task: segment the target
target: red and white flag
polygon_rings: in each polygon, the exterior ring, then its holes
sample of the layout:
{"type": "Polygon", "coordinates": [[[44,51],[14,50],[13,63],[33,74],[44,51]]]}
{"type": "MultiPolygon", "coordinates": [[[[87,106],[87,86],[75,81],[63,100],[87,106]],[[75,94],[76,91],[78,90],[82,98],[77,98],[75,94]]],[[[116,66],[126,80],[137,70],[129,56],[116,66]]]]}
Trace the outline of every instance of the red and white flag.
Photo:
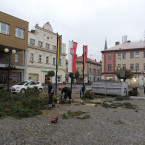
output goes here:
{"type": "Polygon", "coordinates": [[[69,41],[68,57],[68,72],[75,73],[76,73],[76,55],[77,43],[72,41],[69,41]]]}
{"type": "Polygon", "coordinates": [[[83,50],[84,48],[84,71],[85,69],[85,68],[87,60],[88,49],[87,45],[85,46],[84,46],[83,50]]]}

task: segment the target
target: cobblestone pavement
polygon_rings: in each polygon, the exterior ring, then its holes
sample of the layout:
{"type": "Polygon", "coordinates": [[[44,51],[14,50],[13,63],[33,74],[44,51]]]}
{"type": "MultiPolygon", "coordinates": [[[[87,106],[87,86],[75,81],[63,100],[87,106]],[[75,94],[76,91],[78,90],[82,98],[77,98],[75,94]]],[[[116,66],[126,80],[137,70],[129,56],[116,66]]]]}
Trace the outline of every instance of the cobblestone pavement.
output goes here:
{"type": "Polygon", "coordinates": [[[0,145],[60,145],[145,145],[145,100],[132,100],[128,102],[138,105],[138,111],[131,109],[127,109],[119,108],[115,109],[111,108],[104,108],[100,106],[96,107],[87,105],[77,105],[73,104],[69,105],[56,105],[56,108],[51,110],[44,110],[42,115],[37,116],[23,119],[19,120],[8,117],[0,120],[0,145]],[[89,119],[81,120],[75,118],[69,119],[62,119],[61,116],[62,113],[66,113],[68,110],[75,111],[81,110],[87,112],[91,116],[89,119]],[[50,121],[51,117],[55,117],[53,116],[57,116],[60,118],[56,124],[51,124],[50,121]],[[115,123],[120,122],[122,123],[115,123]]]}

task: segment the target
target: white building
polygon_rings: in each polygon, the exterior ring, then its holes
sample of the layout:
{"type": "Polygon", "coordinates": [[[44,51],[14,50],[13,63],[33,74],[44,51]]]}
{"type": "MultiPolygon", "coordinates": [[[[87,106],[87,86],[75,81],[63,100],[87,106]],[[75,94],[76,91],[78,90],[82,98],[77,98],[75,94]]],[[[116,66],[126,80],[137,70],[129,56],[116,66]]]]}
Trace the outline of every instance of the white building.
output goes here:
{"type": "MultiPolygon", "coordinates": [[[[57,33],[54,33],[52,28],[48,21],[43,27],[39,27],[38,24],[36,24],[35,29],[28,33],[28,43],[27,68],[27,72],[26,76],[27,80],[38,80],[44,83],[47,77],[47,71],[50,70],[56,71],[56,57],[57,39],[57,33]]],[[[66,45],[64,44],[62,44],[62,48],[61,61],[59,66],[58,77],[58,83],[61,83],[65,81],[66,60],[66,45]]],[[[56,76],[52,77],[52,82],[55,82],[55,77],[56,76]]]]}

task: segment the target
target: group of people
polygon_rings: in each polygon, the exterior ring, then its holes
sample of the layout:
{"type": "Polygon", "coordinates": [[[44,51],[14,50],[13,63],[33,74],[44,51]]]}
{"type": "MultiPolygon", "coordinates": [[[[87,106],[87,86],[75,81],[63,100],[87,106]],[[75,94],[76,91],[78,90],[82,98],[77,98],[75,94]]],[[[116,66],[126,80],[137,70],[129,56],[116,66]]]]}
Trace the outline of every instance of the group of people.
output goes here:
{"type": "MultiPolygon", "coordinates": [[[[47,80],[48,84],[48,97],[49,95],[48,107],[51,108],[54,106],[55,106],[54,99],[53,100],[54,90],[54,85],[51,81],[49,77],[47,80]]],[[[68,96],[69,99],[69,104],[71,104],[71,95],[72,93],[71,88],[67,87],[63,87],[63,89],[60,85],[58,88],[61,92],[60,98],[61,97],[62,98],[63,97],[63,93],[65,93],[64,96],[64,103],[66,100],[68,96]]]]}
{"type": "MultiPolygon", "coordinates": [[[[54,84],[52,83],[50,78],[47,79],[48,85],[48,97],[49,95],[48,107],[51,108],[54,106],[55,106],[54,99],[53,100],[54,90],[54,84]]],[[[69,102],[67,103],[71,104],[71,99],[72,91],[70,87],[63,87],[63,89],[60,85],[58,88],[60,92],[61,91],[60,99],[61,98],[62,100],[63,94],[64,92],[64,104],[66,101],[68,96],[69,100],[69,102]]],[[[80,91],[80,97],[81,99],[85,91],[85,86],[84,84],[80,91]]]]}

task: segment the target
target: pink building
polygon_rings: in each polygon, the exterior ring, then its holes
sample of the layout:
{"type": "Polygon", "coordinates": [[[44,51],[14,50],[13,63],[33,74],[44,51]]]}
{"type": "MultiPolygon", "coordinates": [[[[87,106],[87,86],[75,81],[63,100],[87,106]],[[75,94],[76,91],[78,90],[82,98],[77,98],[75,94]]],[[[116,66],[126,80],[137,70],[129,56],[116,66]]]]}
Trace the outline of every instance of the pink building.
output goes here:
{"type": "Polygon", "coordinates": [[[145,41],[134,42],[128,41],[125,43],[120,44],[119,42],[116,42],[114,46],[108,49],[101,51],[102,55],[102,79],[110,79],[117,80],[116,73],[117,69],[119,68],[130,69],[133,73],[134,71],[134,77],[130,80],[128,79],[127,81],[129,85],[144,85],[145,80],[144,82],[145,63],[145,41]]]}

